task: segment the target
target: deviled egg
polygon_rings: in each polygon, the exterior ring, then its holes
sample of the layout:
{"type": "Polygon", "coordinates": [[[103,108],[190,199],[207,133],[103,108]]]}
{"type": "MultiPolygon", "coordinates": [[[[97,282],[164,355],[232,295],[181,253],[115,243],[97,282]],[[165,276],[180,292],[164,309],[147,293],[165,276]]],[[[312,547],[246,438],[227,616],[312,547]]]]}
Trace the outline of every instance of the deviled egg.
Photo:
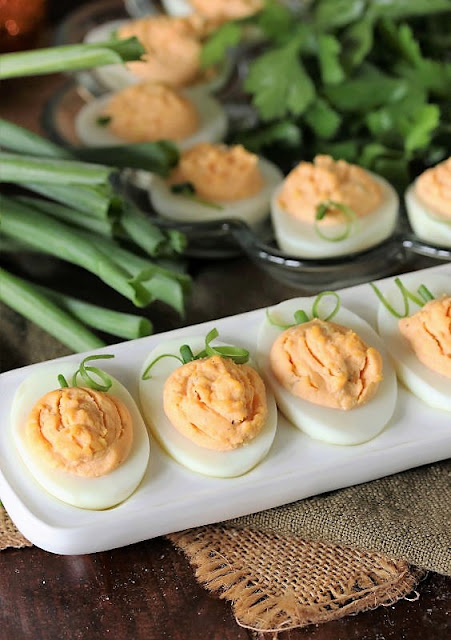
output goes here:
{"type": "Polygon", "coordinates": [[[125,64],[107,65],[97,68],[92,72],[106,88],[115,91],[144,80],[162,83],[175,88],[182,88],[200,85],[212,92],[220,88],[227,80],[231,71],[231,61],[226,61],[218,67],[203,69],[201,63],[202,42],[214,28],[206,19],[198,16],[178,17],[159,15],[150,15],[149,17],[132,20],[119,20],[108,22],[89,31],[85,38],[86,43],[96,43],[109,40],[113,37],[120,38],[137,37],[146,52],[141,60],[129,62],[125,64]]]}
{"type": "Polygon", "coordinates": [[[379,336],[364,320],[347,309],[341,308],[321,318],[312,311],[312,317],[308,316],[309,307],[314,303],[313,298],[295,298],[269,308],[258,334],[257,361],[268,384],[274,393],[278,407],[289,421],[312,438],[336,445],[354,445],[366,442],[381,433],[389,422],[395,409],[397,394],[396,375],[379,336]]]}
{"type": "Polygon", "coordinates": [[[162,0],[162,4],[167,13],[173,16],[187,16],[196,12],[201,15],[206,17],[213,21],[222,22],[229,20],[241,19],[253,15],[262,9],[264,5],[263,0],[162,0]]]}
{"type": "Polygon", "coordinates": [[[302,162],[291,171],[273,195],[271,206],[271,216],[277,243],[281,250],[293,256],[303,258],[325,258],[344,255],[365,250],[380,243],[393,233],[398,217],[399,199],[393,187],[383,178],[342,160],[335,161],[330,156],[316,156],[313,163],[302,162]]]}
{"type": "Polygon", "coordinates": [[[414,232],[420,239],[442,247],[451,248],[451,157],[432,168],[428,169],[421,174],[407,190],[405,194],[405,200],[409,222],[414,232]]]}
{"type": "Polygon", "coordinates": [[[189,89],[178,91],[164,85],[151,82],[143,82],[114,93],[105,95],[86,104],[78,113],[75,120],[76,132],[83,144],[90,146],[104,146],[165,140],[175,141],[182,150],[200,142],[219,142],[225,137],[227,129],[227,118],[224,110],[218,101],[201,89],[189,89]]]}
{"type": "Polygon", "coordinates": [[[268,161],[249,152],[240,145],[231,146],[201,143],[183,152],[178,165],[167,180],[155,176],[150,189],[150,197],[153,207],[161,216],[182,222],[199,222],[230,218],[241,219],[251,226],[259,225],[269,214],[271,193],[281,183],[283,176],[279,169],[268,161]]]}
{"type": "Polygon", "coordinates": [[[42,365],[26,378],[19,387],[14,397],[11,413],[12,438],[18,453],[33,480],[45,491],[56,498],[75,507],[98,510],[113,507],[128,498],[140,484],[148,465],[150,448],[148,434],[139,410],[128,390],[115,378],[108,376],[110,388],[106,391],[73,384],[67,387],[61,385],[61,376],[70,381],[77,369],[73,364],[61,363],[52,365],[42,365]]]}
{"type": "Polygon", "coordinates": [[[384,299],[380,304],[377,317],[378,331],[392,357],[399,378],[409,390],[427,404],[435,408],[451,411],[451,269],[448,275],[430,274],[426,277],[415,273],[403,275],[387,284],[381,293],[384,299]],[[407,290],[408,296],[404,297],[407,290]]]}
{"type": "Polygon", "coordinates": [[[246,362],[247,356],[234,359],[224,356],[224,351],[230,354],[230,348],[221,343],[212,350],[208,347],[211,337],[210,333],[206,338],[198,337],[181,338],[162,343],[149,354],[145,361],[139,389],[142,411],[150,430],[169,455],[182,465],[201,474],[219,477],[233,477],[245,474],[265,458],[274,440],[277,424],[277,409],[273,396],[250,361],[246,362]],[[181,355],[187,347],[195,358],[183,363],[181,355]]]}

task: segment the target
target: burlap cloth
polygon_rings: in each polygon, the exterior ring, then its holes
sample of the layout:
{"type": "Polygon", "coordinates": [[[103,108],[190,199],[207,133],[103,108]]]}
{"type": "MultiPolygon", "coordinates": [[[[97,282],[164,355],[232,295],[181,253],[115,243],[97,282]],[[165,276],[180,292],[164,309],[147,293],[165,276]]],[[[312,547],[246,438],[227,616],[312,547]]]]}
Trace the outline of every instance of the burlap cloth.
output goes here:
{"type": "MultiPolygon", "coordinates": [[[[237,622],[243,626],[261,631],[277,631],[337,619],[346,615],[389,604],[409,595],[427,569],[451,576],[451,463],[447,461],[404,472],[372,482],[340,490],[219,524],[173,534],[167,537],[186,554],[201,584],[232,603],[237,622]]],[[[0,353],[6,345],[10,356],[14,354],[19,363],[25,352],[29,363],[64,355],[67,351],[36,327],[32,327],[4,308],[1,312],[0,353]]],[[[0,507],[0,548],[31,546],[14,526],[4,510],[0,507]]],[[[9,367],[20,366],[7,356],[9,367]]]]}

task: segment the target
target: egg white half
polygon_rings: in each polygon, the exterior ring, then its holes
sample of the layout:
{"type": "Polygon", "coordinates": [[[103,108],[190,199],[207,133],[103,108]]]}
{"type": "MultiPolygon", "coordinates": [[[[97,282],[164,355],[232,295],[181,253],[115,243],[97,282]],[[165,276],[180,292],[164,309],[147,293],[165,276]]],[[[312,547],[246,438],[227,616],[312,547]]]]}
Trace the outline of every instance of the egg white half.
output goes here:
{"type": "Polygon", "coordinates": [[[62,373],[67,380],[71,379],[77,367],[69,363],[61,363],[56,365],[43,365],[24,380],[17,390],[13,400],[11,415],[12,438],[20,456],[31,475],[30,479],[36,481],[46,492],[64,502],[76,507],[93,510],[100,510],[115,506],[129,497],[140,484],[148,465],[150,449],[148,433],[139,410],[133,398],[124,386],[110,375],[113,384],[109,392],[114,395],[125,404],[130,412],[133,422],[133,444],[128,458],[118,467],[106,475],[94,478],[84,478],[51,468],[28,447],[25,435],[26,420],[34,405],[44,394],[58,388],[57,376],[62,373]]]}
{"type": "MultiPolygon", "coordinates": [[[[383,378],[375,395],[364,405],[347,411],[320,406],[293,395],[278,382],[271,369],[269,355],[272,345],[283,330],[271,324],[266,317],[259,330],[257,346],[257,361],[267,381],[274,393],[278,407],[289,421],[312,438],[336,445],[357,445],[372,439],[382,432],[389,422],[394,412],[397,396],[397,386],[395,372],[381,340],[373,328],[361,318],[347,309],[341,308],[333,318],[332,322],[351,328],[361,337],[368,346],[372,346],[379,351],[383,359],[383,378]]],[[[278,323],[293,324],[295,311],[303,309],[309,316],[314,298],[301,297],[288,300],[268,309],[269,316],[278,323]]]]}
{"type": "MultiPolygon", "coordinates": [[[[175,358],[163,358],[151,370],[152,377],[146,381],[140,378],[139,389],[140,403],[144,417],[149,428],[164,450],[180,464],[196,472],[204,475],[224,478],[240,476],[253,468],[265,458],[274,440],[277,424],[277,410],[274,398],[270,390],[266,389],[267,395],[268,416],[265,424],[259,434],[250,442],[236,449],[228,451],[216,451],[201,447],[179,432],[166,417],[163,406],[163,390],[166,379],[180,365],[175,358]]],[[[203,350],[206,338],[196,337],[185,337],[162,343],[149,354],[142,368],[142,373],[152,361],[161,354],[168,353],[179,355],[179,347],[188,343],[195,354],[203,350]]]]}
{"type": "MultiPolygon", "coordinates": [[[[140,77],[131,72],[125,64],[104,65],[91,70],[92,73],[105,88],[112,91],[117,91],[142,81],[140,77]]],[[[212,78],[207,81],[199,82],[194,86],[203,88],[208,92],[212,93],[222,88],[228,80],[232,72],[233,66],[233,62],[232,57],[228,57],[220,64],[216,68],[216,73],[212,78]]],[[[117,30],[129,21],[127,20],[114,20],[98,26],[89,31],[84,38],[84,42],[89,43],[97,43],[110,40],[115,37],[117,30]]]]}
{"type": "MultiPolygon", "coordinates": [[[[227,117],[225,111],[219,101],[200,88],[181,90],[182,94],[192,102],[199,116],[199,127],[192,135],[176,142],[179,148],[183,150],[202,142],[216,143],[223,140],[227,131],[227,117]]],[[[92,100],[81,108],[75,119],[75,127],[77,135],[83,144],[87,146],[113,146],[127,144],[126,140],[115,135],[108,125],[99,125],[97,121],[104,111],[112,97],[111,93],[92,100]]]]}
{"type": "MultiPolygon", "coordinates": [[[[305,258],[325,258],[345,255],[365,250],[380,243],[386,239],[393,233],[398,219],[399,199],[395,190],[385,179],[370,172],[371,177],[382,187],[383,202],[375,211],[365,216],[358,218],[353,230],[347,238],[339,241],[329,241],[322,238],[317,234],[313,225],[298,219],[284,210],[277,201],[282,189],[282,184],[273,194],[271,204],[271,216],[277,243],[281,250],[294,257],[305,258]]],[[[345,223],[320,227],[323,233],[331,236],[340,235],[345,229],[345,223]]]]}
{"type": "MultiPolygon", "coordinates": [[[[435,408],[451,411],[451,383],[450,379],[433,371],[420,362],[411,347],[409,342],[400,332],[398,328],[398,319],[391,314],[381,302],[380,304],[377,317],[378,330],[393,360],[399,378],[409,390],[427,404],[435,408]]],[[[412,273],[400,276],[401,281],[412,293],[416,293],[420,285],[424,284],[435,297],[439,297],[444,294],[451,294],[451,271],[448,276],[436,274],[423,275],[412,273]]],[[[398,287],[393,283],[381,289],[388,302],[399,312],[403,313],[403,302],[398,287]]],[[[409,301],[410,315],[415,313],[421,308],[409,301]]]]}
{"type": "MultiPolygon", "coordinates": [[[[414,182],[407,190],[405,194],[405,201],[409,222],[415,234],[422,240],[443,247],[451,248],[451,217],[447,220],[441,219],[428,207],[420,201],[415,191],[416,183],[414,182]]],[[[449,206],[451,211],[451,200],[449,206]]]]}
{"type": "Polygon", "coordinates": [[[194,9],[192,5],[186,0],[161,0],[162,5],[165,11],[168,15],[175,16],[181,16],[181,17],[190,15],[194,13],[194,9]]]}
{"type": "Polygon", "coordinates": [[[283,178],[281,171],[274,164],[263,158],[259,158],[259,169],[263,177],[264,185],[260,192],[248,198],[229,202],[221,201],[215,202],[222,207],[217,209],[199,203],[183,196],[172,193],[164,180],[158,177],[153,180],[149,193],[150,199],[155,211],[165,218],[181,222],[204,222],[230,218],[241,219],[249,225],[254,226],[262,222],[269,214],[271,193],[281,182],[283,178]]]}

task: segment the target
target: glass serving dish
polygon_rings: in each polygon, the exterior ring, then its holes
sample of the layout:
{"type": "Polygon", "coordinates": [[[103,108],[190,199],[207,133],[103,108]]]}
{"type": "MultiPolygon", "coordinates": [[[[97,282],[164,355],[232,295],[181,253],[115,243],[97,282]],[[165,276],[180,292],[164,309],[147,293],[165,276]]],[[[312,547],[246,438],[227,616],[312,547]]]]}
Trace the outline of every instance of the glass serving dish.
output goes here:
{"type": "MultiPolygon", "coordinates": [[[[137,186],[133,179],[133,171],[127,170],[123,172],[121,184],[124,193],[149,215],[153,222],[162,227],[177,228],[186,234],[188,242],[186,257],[204,259],[225,259],[244,254],[275,278],[287,284],[313,290],[321,287],[338,288],[382,277],[414,266],[429,266],[438,262],[451,261],[451,250],[424,243],[412,233],[404,211],[402,211],[397,228],[390,238],[373,248],[347,256],[325,259],[301,259],[287,254],[279,250],[275,241],[273,229],[269,219],[258,230],[252,229],[242,221],[227,219],[206,223],[175,223],[159,216],[151,207],[147,190],[137,186]]],[[[48,136],[54,141],[68,148],[74,148],[80,144],[74,125],[75,116],[85,103],[93,97],[85,87],[68,83],[53,95],[45,106],[43,114],[43,126],[48,136]]]]}

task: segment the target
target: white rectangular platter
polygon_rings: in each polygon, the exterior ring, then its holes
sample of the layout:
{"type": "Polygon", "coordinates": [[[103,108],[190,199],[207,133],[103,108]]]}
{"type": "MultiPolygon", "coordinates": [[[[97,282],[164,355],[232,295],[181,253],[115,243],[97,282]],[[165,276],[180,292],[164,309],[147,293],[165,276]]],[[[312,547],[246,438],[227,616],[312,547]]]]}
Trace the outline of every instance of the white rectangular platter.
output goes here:
{"type": "MultiPolygon", "coordinates": [[[[314,495],[368,481],[451,456],[451,413],[430,408],[400,386],[395,414],[383,432],[368,443],[355,446],[335,446],[313,440],[291,425],[279,414],[277,434],[268,456],[254,469],[241,477],[222,479],[199,475],[175,463],[151,438],[151,457],[145,477],[135,493],[119,506],[103,511],[91,511],[71,507],[43,492],[30,478],[27,470],[10,455],[9,418],[12,400],[19,383],[42,363],[3,373],[0,378],[0,497],[16,526],[34,544],[50,552],[62,554],[81,554],[107,550],[183,529],[212,523],[270,508],[314,495]]],[[[205,335],[210,328],[217,327],[221,341],[246,347],[252,352],[259,326],[265,315],[265,308],[251,312],[107,347],[96,352],[116,355],[105,368],[125,385],[138,400],[138,377],[147,354],[163,340],[180,336],[205,335]]],[[[361,316],[374,326],[378,302],[367,283],[340,291],[342,304],[361,316]]],[[[425,284],[429,272],[451,277],[451,264],[423,271],[425,284]]],[[[80,363],[80,353],[60,360],[80,363]]]]}

